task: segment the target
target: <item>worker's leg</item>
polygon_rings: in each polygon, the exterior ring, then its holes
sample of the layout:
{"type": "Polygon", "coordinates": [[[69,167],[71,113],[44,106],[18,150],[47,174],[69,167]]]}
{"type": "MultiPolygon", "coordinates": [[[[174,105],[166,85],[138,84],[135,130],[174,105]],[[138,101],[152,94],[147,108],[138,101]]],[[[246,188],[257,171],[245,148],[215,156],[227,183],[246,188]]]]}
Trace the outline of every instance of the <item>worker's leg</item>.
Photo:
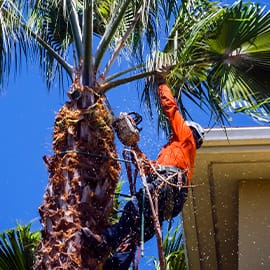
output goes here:
{"type": "Polygon", "coordinates": [[[119,222],[107,228],[104,234],[105,237],[108,243],[113,249],[117,248],[122,241],[127,235],[136,233],[138,230],[140,215],[139,207],[137,197],[133,196],[131,200],[127,202],[123,210],[123,212],[119,222]]]}
{"type": "MultiPolygon", "coordinates": [[[[128,234],[133,233],[134,237],[137,237],[136,241],[138,242],[140,241],[141,227],[141,218],[143,213],[145,222],[144,227],[146,235],[146,241],[153,237],[155,232],[154,229],[152,216],[153,216],[148,196],[143,192],[143,189],[140,189],[132,199],[128,201],[123,210],[123,212],[119,222],[106,229],[105,235],[106,239],[110,245],[114,248],[118,247],[122,241],[128,234]],[[144,205],[142,204],[144,200],[144,205]]],[[[156,187],[160,184],[160,180],[156,180],[149,184],[148,183],[148,188],[151,194],[153,194],[156,187]]]]}
{"type": "Polygon", "coordinates": [[[119,222],[113,225],[107,229],[104,235],[106,240],[113,250],[115,250],[111,258],[106,261],[103,267],[103,270],[128,270],[129,267],[135,255],[139,230],[140,230],[139,225],[140,216],[139,215],[139,207],[137,197],[134,196],[130,201],[128,201],[123,210],[123,212],[119,222]]]}
{"type": "Polygon", "coordinates": [[[132,262],[135,255],[136,249],[136,245],[132,245],[134,246],[130,246],[130,247],[127,251],[123,251],[115,252],[112,257],[108,259],[105,263],[103,267],[103,270],[127,270],[132,262]]]}
{"type": "MultiPolygon", "coordinates": [[[[141,229],[141,217],[144,216],[144,240],[145,242],[151,239],[155,234],[153,219],[153,215],[148,196],[140,189],[134,197],[125,205],[122,216],[117,224],[113,225],[106,230],[105,235],[106,239],[113,249],[117,248],[122,241],[127,235],[132,234],[137,238],[133,241],[138,243],[140,241],[141,229]]],[[[157,178],[147,185],[151,195],[153,195],[156,189],[158,192],[158,198],[159,220],[161,224],[165,219],[174,217],[180,213],[187,198],[187,188],[180,189],[169,185],[161,185],[161,181],[157,178]]],[[[171,180],[174,184],[177,183],[177,177],[171,180]]],[[[170,175],[164,175],[164,177],[168,177],[170,175]]]]}
{"type": "MultiPolygon", "coordinates": [[[[114,270],[118,269],[123,270],[127,270],[135,256],[136,248],[140,240],[141,234],[141,215],[144,214],[144,241],[147,241],[153,237],[155,233],[150,205],[148,197],[144,193],[142,188],[137,193],[135,197],[125,205],[122,215],[118,223],[114,225],[107,229],[105,235],[108,242],[116,251],[111,258],[108,259],[105,264],[103,270],[114,270]],[[129,238],[126,236],[130,236],[129,238]]],[[[152,195],[157,184],[156,182],[155,184],[149,184],[148,187],[152,195]]]]}
{"type": "Polygon", "coordinates": [[[174,196],[175,200],[174,201],[174,205],[172,214],[172,218],[178,215],[182,210],[185,203],[187,199],[188,193],[188,188],[181,188],[181,191],[177,190],[174,192],[174,196]]]}
{"type": "MultiPolygon", "coordinates": [[[[131,263],[134,257],[136,249],[136,245],[139,243],[141,235],[141,218],[144,214],[144,242],[150,240],[155,234],[153,215],[148,196],[142,190],[141,188],[134,198],[127,203],[124,208],[123,213],[118,223],[112,226],[107,229],[105,235],[108,242],[114,249],[118,247],[118,249],[111,258],[106,261],[103,270],[115,270],[113,269],[127,270],[131,263]],[[129,235],[133,235],[126,244],[124,242],[124,238],[129,235]],[[125,249],[119,248],[119,246],[124,244],[125,249]]],[[[160,186],[161,182],[158,178],[150,179],[148,186],[148,188],[152,196],[157,189],[158,191],[159,220],[162,225],[164,218],[164,211],[166,211],[165,202],[168,195],[168,186],[164,185],[160,186]]],[[[177,204],[182,204],[182,200],[180,197],[177,204]]],[[[175,196],[179,196],[177,187],[175,196]]],[[[170,195],[173,188],[169,187],[170,195]]],[[[179,207],[174,208],[179,210],[179,207]]]]}

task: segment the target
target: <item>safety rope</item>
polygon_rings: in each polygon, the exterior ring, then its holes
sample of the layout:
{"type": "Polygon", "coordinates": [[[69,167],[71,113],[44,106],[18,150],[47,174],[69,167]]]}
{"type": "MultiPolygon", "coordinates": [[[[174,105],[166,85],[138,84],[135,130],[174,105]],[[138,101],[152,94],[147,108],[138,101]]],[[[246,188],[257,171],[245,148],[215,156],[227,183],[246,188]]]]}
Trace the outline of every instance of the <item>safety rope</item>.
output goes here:
{"type": "Polygon", "coordinates": [[[150,166],[154,173],[155,174],[159,177],[158,178],[167,184],[173,187],[180,188],[191,188],[201,186],[204,184],[188,185],[183,185],[182,183],[178,184],[175,184],[169,181],[169,180],[173,178],[180,173],[183,174],[184,174],[188,171],[187,170],[181,171],[183,170],[179,170],[179,172],[177,172],[171,175],[166,178],[163,177],[154,166],[154,165],[150,163],[150,166]]]}
{"type": "Polygon", "coordinates": [[[110,159],[122,162],[129,163],[133,163],[131,162],[133,161],[124,159],[112,157],[101,155],[94,154],[89,152],[85,152],[76,150],[67,150],[65,151],[57,152],[56,155],[64,155],[70,153],[74,153],[78,154],[87,155],[93,157],[103,158],[106,159],[110,159]]]}
{"type": "MultiPolygon", "coordinates": [[[[76,150],[67,150],[65,151],[57,152],[56,155],[64,155],[69,153],[73,153],[91,156],[91,157],[95,157],[107,159],[110,159],[126,163],[134,163],[134,160],[129,160],[124,158],[124,159],[112,157],[101,155],[94,154],[89,152],[85,152],[76,150]]],[[[174,177],[179,173],[177,172],[175,173],[166,178],[163,177],[154,166],[154,165],[149,162],[150,163],[148,163],[153,171],[160,179],[168,184],[168,185],[179,188],[191,188],[196,187],[204,185],[202,184],[191,185],[175,184],[167,181],[174,177]]],[[[133,150],[127,150],[132,153],[134,154],[132,155],[136,155],[136,152],[133,150]]],[[[136,163],[135,165],[138,166],[139,170],[141,170],[142,169],[140,165],[136,163]]]]}
{"type": "MultiPolygon", "coordinates": [[[[148,164],[150,164],[149,165],[153,172],[155,174],[159,177],[158,178],[167,184],[173,187],[180,188],[191,188],[200,186],[203,184],[189,185],[183,185],[182,183],[178,184],[175,184],[169,181],[169,180],[173,178],[180,173],[183,174],[184,174],[188,171],[186,170],[184,171],[182,170],[171,175],[166,178],[159,173],[157,168],[155,168],[153,164],[150,163],[152,162],[144,162],[148,164]]],[[[128,161],[131,163],[136,163],[135,165],[138,167],[139,171],[144,171],[144,168],[137,162],[133,160],[128,161]]],[[[129,149],[125,150],[131,152],[134,156],[135,157],[137,156],[136,151],[129,149]]],[[[136,158],[135,159],[136,161],[136,158]]]]}
{"type": "Polygon", "coordinates": [[[141,237],[140,242],[141,240],[140,244],[141,250],[141,256],[144,257],[144,212],[145,196],[145,186],[142,190],[142,206],[141,221],[141,237]]]}
{"type": "Polygon", "coordinates": [[[148,187],[146,177],[145,172],[140,164],[141,164],[141,160],[138,157],[136,152],[132,150],[129,151],[133,152],[135,162],[139,168],[139,172],[141,176],[143,186],[144,186],[147,197],[148,195],[150,207],[153,215],[152,216],[153,219],[156,236],[158,247],[158,252],[159,258],[161,263],[165,265],[165,261],[162,243],[161,227],[160,224],[158,217],[158,213],[156,211],[153,203],[151,194],[148,187]]]}
{"type": "MultiPolygon", "coordinates": [[[[150,164],[151,167],[154,172],[158,177],[161,180],[167,184],[173,187],[180,188],[184,187],[182,183],[178,184],[171,183],[169,180],[173,178],[179,174],[180,173],[182,173],[182,171],[177,172],[171,175],[166,178],[165,178],[159,173],[158,172],[154,166],[152,165],[154,164],[150,164]]],[[[184,171],[183,173],[185,173],[184,171]]]]}
{"type": "Polygon", "coordinates": [[[129,163],[125,162],[125,166],[129,183],[130,190],[130,194],[133,195],[135,195],[136,191],[136,182],[138,171],[135,165],[135,169],[134,174],[133,176],[132,173],[131,163],[134,163],[130,154],[130,152],[125,149],[122,154],[124,158],[124,160],[128,160],[131,162],[129,163]]]}

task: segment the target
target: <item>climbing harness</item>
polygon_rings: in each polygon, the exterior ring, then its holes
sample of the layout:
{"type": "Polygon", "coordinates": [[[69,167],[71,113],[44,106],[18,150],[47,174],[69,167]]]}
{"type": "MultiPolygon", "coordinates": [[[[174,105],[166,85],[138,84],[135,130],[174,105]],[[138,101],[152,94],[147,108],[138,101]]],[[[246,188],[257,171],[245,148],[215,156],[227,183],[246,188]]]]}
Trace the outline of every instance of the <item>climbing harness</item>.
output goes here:
{"type": "MultiPolygon", "coordinates": [[[[143,189],[142,203],[142,207],[141,222],[141,232],[140,247],[144,247],[144,213],[145,197],[145,186],[143,189]]],[[[141,253],[142,258],[144,255],[144,248],[142,248],[141,253]]]]}
{"type": "MultiPolygon", "coordinates": [[[[149,161],[146,156],[142,153],[138,147],[133,147],[129,148],[125,148],[123,152],[123,156],[124,160],[129,161],[125,163],[128,179],[130,187],[130,191],[131,195],[136,195],[136,179],[139,173],[143,184],[142,195],[142,206],[141,221],[140,250],[139,248],[142,258],[144,255],[144,213],[145,195],[152,198],[156,197],[149,193],[146,176],[147,175],[146,171],[151,172],[151,174],[155,174],[160,181],[160,185],[156,186],[158,190],[162,185],[167,185],[176,188],[180,189],[185,187],[186,188],[194,187],[200,185],[186,185],[186,175],[187,171],[182,170],[177,167],[171,166],[155,165],[150,162],[149,161]],[[177,181],[173,182],[172,179],[176,177],[177,175],[177,181]],[[133,163],[134,167],[133,174],[131,167],[133,163]],[[164,171],[167,174],[163,175],[164,171]],[[142,158],[145,157],[146,159],[142,158]]],[[[158,216],[156,207],[151,207],[154,216],[155,215],[158,223],[158,216]]],[[[164,217],[169,217],[169,214],[164,217]]]]}

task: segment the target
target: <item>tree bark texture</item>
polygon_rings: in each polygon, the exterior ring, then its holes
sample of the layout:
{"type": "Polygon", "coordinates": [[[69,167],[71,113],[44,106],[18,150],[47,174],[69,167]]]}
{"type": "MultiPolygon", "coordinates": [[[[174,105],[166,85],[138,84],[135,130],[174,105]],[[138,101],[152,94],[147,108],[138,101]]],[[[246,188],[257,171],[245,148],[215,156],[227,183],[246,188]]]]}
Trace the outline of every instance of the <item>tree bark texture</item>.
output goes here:
{"type": "Polygon", "coordinates": [[[109,225],[109,218],[113,205],[113,198],[120,171],[120,167],[117,157],[112,126],[112,117],[101,97],[89,98],[89,88],[83,86],[81,90],[82,95],[80,99],[67,102],[58,113],[55,120],[53,139],[53,156],[44,159],[47,165],[49,173],[49,180],[44,197],[44,200],[39,210],[43,227],[42,232],[42,241],[39,251],[39,258],[36,269],[41,270],[74,269],[100,269],[103,261],[108,255],[109,249],[101,250],[91,246],[84,240],[81,231],[81,227],[89,227],[94,233],[102,234],[105,227],[109,225]]]}

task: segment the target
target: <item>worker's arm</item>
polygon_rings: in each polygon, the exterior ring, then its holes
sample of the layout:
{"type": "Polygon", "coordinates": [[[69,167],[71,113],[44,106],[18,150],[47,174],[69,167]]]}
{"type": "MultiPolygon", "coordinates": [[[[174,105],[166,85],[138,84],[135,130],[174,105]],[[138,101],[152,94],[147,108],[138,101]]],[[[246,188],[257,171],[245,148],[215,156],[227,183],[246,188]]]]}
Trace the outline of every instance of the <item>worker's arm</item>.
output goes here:
{"type": "Polygon", "coordinates": [[[190,129],[186,124],[183,118],[178,109],[178,107],[169,87],[165,84],[160,84],[158,87],[158,92],[161,104],[164,114],[168,117],[173,134],[178,137],[179,140],[184,138],[184,134],[189,134],[191,133],[190,129]]]}

